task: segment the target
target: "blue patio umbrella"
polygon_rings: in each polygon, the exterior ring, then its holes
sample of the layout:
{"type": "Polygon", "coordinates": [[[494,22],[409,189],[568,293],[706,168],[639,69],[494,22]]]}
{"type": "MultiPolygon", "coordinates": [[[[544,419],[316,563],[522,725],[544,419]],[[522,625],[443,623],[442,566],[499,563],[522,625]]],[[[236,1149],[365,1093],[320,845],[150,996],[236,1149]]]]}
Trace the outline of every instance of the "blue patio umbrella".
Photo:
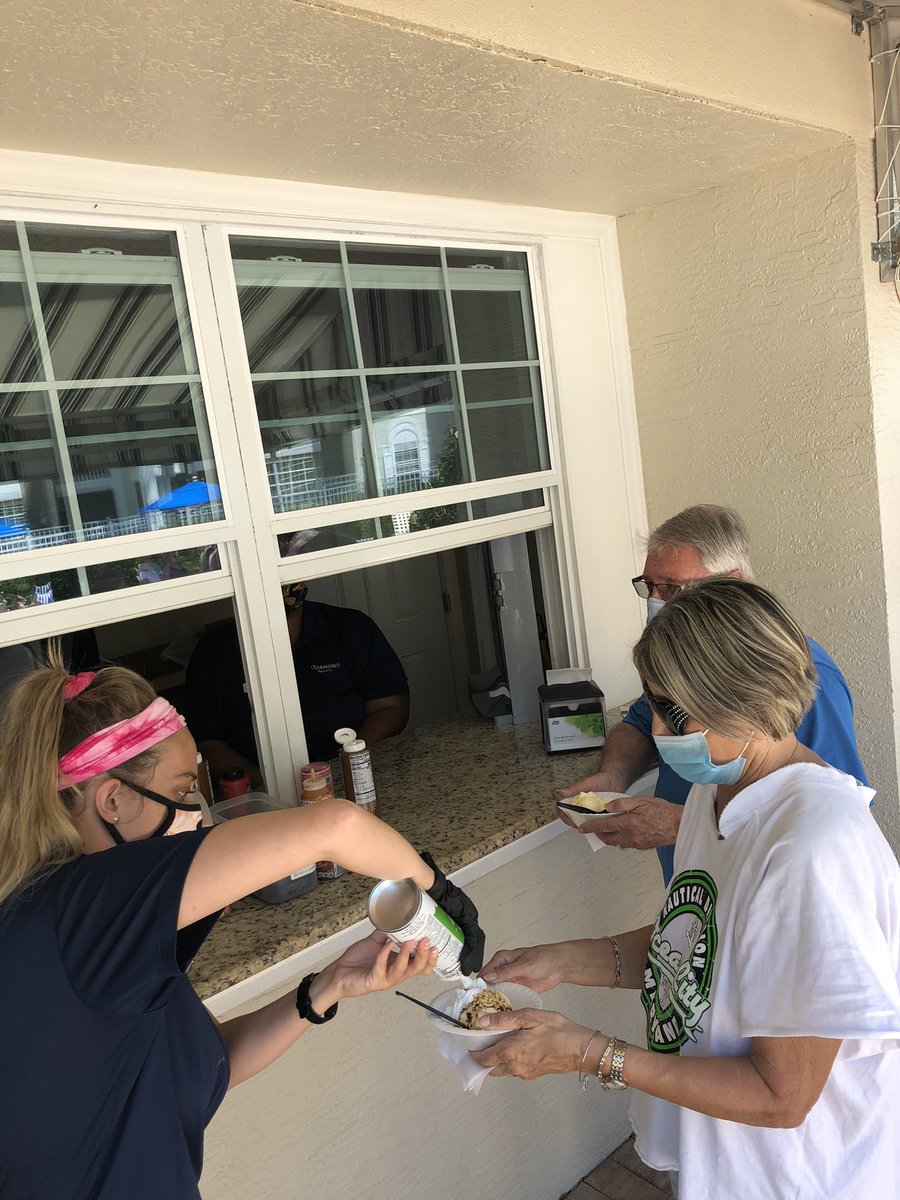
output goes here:
{"type": "Polygon", "coordinates": [[[26,535],[29,531],[28,525],[16,525],[4,521],[0,521],[0,538],[13,537],[20,537],[26,535]]]}
{"type": "Polygon", "coordinates": [[[140,509],[140,513],[173,511],[179,509],[190,508],[215,502],[221,500],[221,492],[218,484],[209,484],[201,480],[192,480],[140,509]]]}

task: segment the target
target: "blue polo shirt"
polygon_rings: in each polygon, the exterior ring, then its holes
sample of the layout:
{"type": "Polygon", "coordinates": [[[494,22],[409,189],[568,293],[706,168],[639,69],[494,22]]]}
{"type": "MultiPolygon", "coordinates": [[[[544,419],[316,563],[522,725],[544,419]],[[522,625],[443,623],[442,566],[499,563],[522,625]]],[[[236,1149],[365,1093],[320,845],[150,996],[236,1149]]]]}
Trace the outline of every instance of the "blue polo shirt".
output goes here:
{"type": "MultiPolygon", "coordinates": [[[[366,702],[388,696],[409,694],[408,682],[400,660],[374,621],[361,611],[306,600],[303,605],[303,619],[300,635],[293,648],[293,660],[310,761],[331,759],[338,752],[333,733],[343,726],[359,729],[365,717],[366,702]]],[[[250,700],[246,688],[237,630],[233,621],[202,636],[188,665],[184,714],[192,735],[198,743],[221,739],[253,763],[258,763],[250,700]]]]}
{"type": "Polygon", "coordinates": [[[132,843],[80,857],[0,906],[0,1199],[18,1200],[198,1200],[204,1129],[221,1101],[230,1077],[225,1042],[183,972],[215,918],[177,932],[177,917],[186,875],[206,830],[132,843]]]}
{"type": "MultiPolygon", "coordinates": [[[[867,784],[867,780],[857,749],[853,719],[853,700],[845,679],[830,655],[814,639],[808,638],[812,658],[818,674],[818,685],[813,703],[796,731],[798,740],[822,758],[826,763],[867,784]]],[[[660,759],[658,780],[655,795],[672,803],[684,805],[692,785],[660,759]]],[[[646,697],[642,695],[631,707],[624,720],[652,742],[652,711],[646,697]]],[[[674,845],[657,849],[666,885],[670,881],[673,871],[674,845]]]]}

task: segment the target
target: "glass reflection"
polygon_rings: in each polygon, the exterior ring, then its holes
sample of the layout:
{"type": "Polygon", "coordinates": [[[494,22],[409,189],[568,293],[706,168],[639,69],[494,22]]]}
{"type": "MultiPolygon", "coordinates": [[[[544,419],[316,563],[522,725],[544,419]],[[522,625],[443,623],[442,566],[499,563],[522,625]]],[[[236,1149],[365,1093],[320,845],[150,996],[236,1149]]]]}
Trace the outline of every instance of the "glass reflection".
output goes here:
{"type": "Polygon", "coordinates": [[[148,552],[144,556],[88,566],[84,568],[41,572],[0,581],[0,614],[74,598],[158,583],[198,574],[209,569],[208,556],[215,547],[198,548],[176,551],[148,552]]]}
{"type": "Polygon", "coordinates": [[[274,510],[284,512],[380,496],[396,495],[545,469],[547,449],[525,254],[513,251],[345,243],[232,238],[232,258],[274,510]]]}
{"type": "Polygon", "coordinates": [[[540,508],[545,505],[544,492],[538,488],[534,490],[450,505],[440,505],[408,511],[402,511],[383,516],[317,528],[309,526],[278,538],[281,558],[371,542],[380,538],[391,538],[479,519],[540,508]]]}
{"type": "Polygon", "coordinates": [[[119,230],[2,222],[0,230],[0,466],[0,553],[220,519],[222,512],[175,236],[165,231],[119,230]],[[193,481],[208,489],[183,500],[179,490],[193,481]]]}

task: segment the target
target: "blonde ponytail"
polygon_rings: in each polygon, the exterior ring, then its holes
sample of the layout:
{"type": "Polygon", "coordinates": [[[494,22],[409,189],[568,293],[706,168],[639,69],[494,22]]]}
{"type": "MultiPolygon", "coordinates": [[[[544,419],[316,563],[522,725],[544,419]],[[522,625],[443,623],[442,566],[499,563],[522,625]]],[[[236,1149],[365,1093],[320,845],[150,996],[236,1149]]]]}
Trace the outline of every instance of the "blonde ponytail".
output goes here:
{"type": "MultiPolygon", "coordinates": [[[[50,644],[46,666],[23,678],[8,695],[0,719],[0,906],[25,884],[80,856],[84,845],[73,818],[83,800],[79,788],[57,790],[57,763],[60,756],[92,734],[141,711],[156,697],[153,687],[134,672],[114,666],[100,670],[88,688],[67,704],[63,700],[63,689],[69,677],[57,643],[50,644]]],[[[128,764],[132,770],[140,767],[145,754],[128,764]]]]}

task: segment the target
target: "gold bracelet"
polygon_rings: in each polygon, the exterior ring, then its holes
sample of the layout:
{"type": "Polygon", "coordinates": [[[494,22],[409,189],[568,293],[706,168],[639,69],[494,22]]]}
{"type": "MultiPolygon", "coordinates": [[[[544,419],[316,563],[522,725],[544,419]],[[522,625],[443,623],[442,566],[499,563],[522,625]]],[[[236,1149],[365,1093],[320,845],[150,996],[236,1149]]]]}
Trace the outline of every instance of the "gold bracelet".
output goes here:
{"type": "Polygon", "coordinates": [[[615,1040],[613,1037],[609,1037],[607,1046],[604,1051],[596,1071],[596,1075],[599,1083],[603,1088],[605,1077],[603,1072],[612,1051],[614,1047],[613,1044],[615,1040]]]}
{"type": "Polygon", "coordinates": [[[614,989],[620,986],[622,973],[621,956],[618,944],[616,939],[610,935],[606,935],[611,944],[614,952],[615,966],[615,982],[610,986],[614,989]]]}
{"type": "Polygon", "coordinates": [[[623,1040],[615,1037],[610,1040],[613,1050],[609,1074],[604,1076],[598,1075],[601,1087],[606,1091],[623,1089],[627,1086],[624,1080],[624,1062],[627,1043],[623,1040]]]}
{"type": "Polygon", "coordinates": [[[595,1030],[587,1045],[583,1054],[579,1070],[579,1081],[582,1086],[582,1091],[586,1090],[589,1076],[584,1075],[584,1066],[590,1049],[595,1039],[600,1035],[600,1030],[595,1030]]]}

